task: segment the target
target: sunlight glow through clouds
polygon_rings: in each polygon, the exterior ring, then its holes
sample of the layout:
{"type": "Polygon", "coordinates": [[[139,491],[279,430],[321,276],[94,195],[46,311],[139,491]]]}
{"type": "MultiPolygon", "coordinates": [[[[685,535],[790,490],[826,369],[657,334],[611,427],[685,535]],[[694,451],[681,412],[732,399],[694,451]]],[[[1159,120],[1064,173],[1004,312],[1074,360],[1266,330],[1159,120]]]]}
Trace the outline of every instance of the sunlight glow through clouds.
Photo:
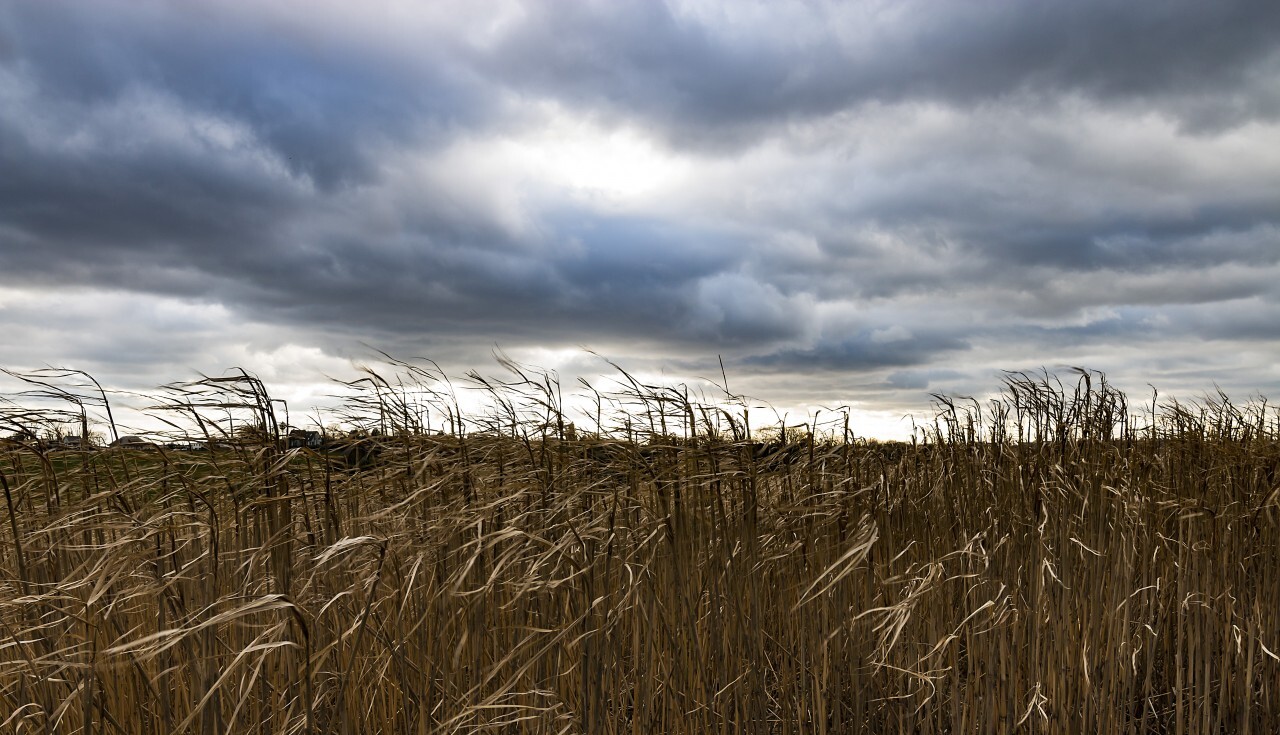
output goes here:
{"type": "Polygon", "coordinates": [[[543,119],[541,125],[509,137],[468,141],[464,146],[465,157],[496,161],[529,186],[550,186],[595,203],[620,206],[639,205],[650,195],[658,195],[680,184],[693,168],[691,162],[663,150],[634,128],[620,126],[611,128],[584,117],[575,116],[555,105],[547,103],[538,106],[543,119]]]}

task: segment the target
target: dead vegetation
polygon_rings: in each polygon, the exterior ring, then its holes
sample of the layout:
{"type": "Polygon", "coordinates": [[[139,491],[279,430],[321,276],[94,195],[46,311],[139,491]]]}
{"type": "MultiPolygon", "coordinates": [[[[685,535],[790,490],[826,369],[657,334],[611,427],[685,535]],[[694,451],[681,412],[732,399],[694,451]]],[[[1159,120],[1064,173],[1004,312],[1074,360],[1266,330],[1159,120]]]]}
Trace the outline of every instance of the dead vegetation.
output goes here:
{"type": "Polygon", "coordinates": [[[1081,373],[1065,387],[1050,375],[1010,375],[1001,398],[982,405],[939,398],[939,416],[908,445],[856,441],[843,419],[752,436],[742,402],[695,402],[683,391],[623,378],[617,390],[596,394],[595,432],[572,428],[553,376],[511,364],[507,380],[471,376],[467,385],[489,393],[491,411],[463,417],[450,382],[434,368],[399,363],[396,379],[370,371],[344,417],[377,447],[353,462],[339,450],[282,449],[280,405],[247,373],[170,387],[154,398],[156,413],[183,436],[204,436],[216,451],[44,450],[23,436],[107,405],[105,392],[84,392],[74,373],[37,376],[41,400],[65,394],[65,415],[23,407],[24,395],[1,403],[0,476],[6,504],[0,554],[0,731],[28,733],[466,733],[998,733],[1002,732],[1267,733],[1280,731],[1280,507],[1280,424],[1263,403],[1236,406],[1220,395],[1192,406],[1152,404],[1135,410],[1097,374],[1081,373]]]}

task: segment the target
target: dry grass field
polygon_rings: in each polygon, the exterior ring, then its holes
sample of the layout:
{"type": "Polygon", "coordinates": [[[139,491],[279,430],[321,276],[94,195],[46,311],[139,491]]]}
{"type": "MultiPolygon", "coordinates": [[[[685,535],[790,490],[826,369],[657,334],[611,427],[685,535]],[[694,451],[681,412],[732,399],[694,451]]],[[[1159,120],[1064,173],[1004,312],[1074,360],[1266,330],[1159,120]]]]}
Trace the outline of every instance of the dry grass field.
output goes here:
{"type": "MultiPolygon", "coordinates": [[[[401,377],[358,380],[345,420],[368,431],[317,449],[288,449],[279,405],[247,374],[170,387],[154,396],[154,412],[182,435],[206,437],[212,452],[138,446],[54,451],[21,436],[0,446],[5,509],[0,531],[0,732],[29,733],[1265,733],[1280,732],[1280,428],[1275,411],[1258,402],[1238,407],[1219,395],[1193,405],[1131,404],[1097,375],[1010,375],[999,401],[963,404],[939,399],[939,415],[908,444],[857,440],[841,419],[750,434],[744,403],[694,401],[684,392],[624,378],[600,399],[593,431],[570,427],[551,376],[515,366],[505,383],[470,375],[469,387],[489,394],[491,411],[462,417],[446,380],[436,372],[403,365],[401,377]]],[[[105,409],[101,394],[58,387],[47,377],[0,406],[3,436],[105,409]]]]}

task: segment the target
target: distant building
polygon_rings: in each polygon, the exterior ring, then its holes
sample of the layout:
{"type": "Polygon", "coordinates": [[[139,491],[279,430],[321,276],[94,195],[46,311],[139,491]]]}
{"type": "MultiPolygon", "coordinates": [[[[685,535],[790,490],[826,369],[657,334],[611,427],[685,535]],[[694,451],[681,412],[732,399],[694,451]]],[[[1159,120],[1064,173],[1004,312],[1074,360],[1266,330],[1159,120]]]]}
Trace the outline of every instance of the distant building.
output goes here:
{"type": "Polygon", "coordinates": [[[287,437],[287,448],[292,449],[301,448],[316,449],[320,449],[324,443],[322,433],[315,431],[294,429],[290,431],[287,437]]]}
{"type": "Polygon", "coordinates": [[[163,449],[174,451],[195,451],[203,449],[203,445],[193,439],[169,442],[163,445],[163,449]]]}
{"type": "Polygon", "coordinates": [[[131,435],[125,435],[110,443],[110,447],[119,447],[137,449],[150,449],[155,448],[155,444],[137,436],[131,435]]]}
{"type": "Polygon", "coordinates": [[[81,436],[77,435],[56,436],[47,442],[46,448],[49,450],[77,450],[91,447],[90,443],[83,440],[81,436]]]}

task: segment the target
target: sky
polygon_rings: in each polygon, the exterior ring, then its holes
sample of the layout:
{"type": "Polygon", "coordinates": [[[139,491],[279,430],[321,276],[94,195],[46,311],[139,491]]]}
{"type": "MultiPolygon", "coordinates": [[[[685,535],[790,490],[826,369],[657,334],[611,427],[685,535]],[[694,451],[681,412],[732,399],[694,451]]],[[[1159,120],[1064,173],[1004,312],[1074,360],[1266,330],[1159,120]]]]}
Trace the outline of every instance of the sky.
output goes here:
{"type": "Polygon", "coordinates": [[[1032,2],[624,2],[29,2],[0,0],[0,366],[20,370],[52,365],[87,370],[106,385],[136,391],[241,366],[259,375],[298,411],[325,402],[332,377],[346,377],[378,353],[434,359],[453,374],[500,372],[494,351],[559,372],[566,382],[611,372],[601,355],[648,379],[687,383],[727,374],[731,388],[796,416],[823,406],[850,406],[865,434],[900,435],[903,415],[927,412],[931,394],[983,395],[997,389],[1003,370],[1101,369],[1122,389],[1192,397],[1220,388],[1237,398],[1280,393],[1280,3],[1187,0],[1032,2]]]}

